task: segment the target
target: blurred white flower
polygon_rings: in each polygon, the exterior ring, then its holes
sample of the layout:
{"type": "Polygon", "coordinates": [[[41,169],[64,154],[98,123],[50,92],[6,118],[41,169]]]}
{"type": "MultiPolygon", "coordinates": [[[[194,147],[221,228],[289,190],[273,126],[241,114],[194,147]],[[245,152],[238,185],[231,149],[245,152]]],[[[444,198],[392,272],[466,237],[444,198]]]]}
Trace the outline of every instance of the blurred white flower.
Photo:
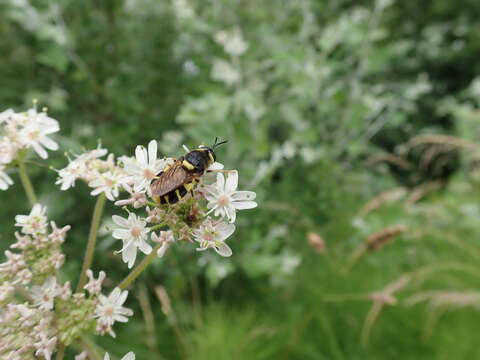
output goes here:
{"type": "Polygon", "coordinates": [[[43,356],[45,360],[50,360],[53,352],[54,352],[56,346],[57,338],[53,337],[49,339],[46,334],[42,333],[39,336],[40,340],[37,342],[33,344],[36,350],[35,353],[36,356],[43,356]]]}
{"type": "MultiPolygon", "coordinates": [[[[121,360],[135,360],[135,354],[132,352],[130,352],[123,356],[121,360]]],[[[110,360],[109,354],[107,353],[105,353],[104,360],[110,360]]]]}
{"type": "Polygon", "coordinates": [[[133,310],[122,306],[126,300],[128,295],[128,291],[122,291],[118,287],[113,290],[109,296],[99,295],[99,301],[95,311],[95,317],[100,328],[105,329],[112,337],[116,337],[113,331],[112,326],[115,322],[127,322],[128,318],[126,317],[133,315],[133,310]]]}
{"type": "Polygon", "coordinates": [[[109,152],[105,149],[101,148],[100,145],[96,149],[88,151],[82,154],[76,155],[74,160],[69,159],[68,165],[64,168],[58,171],[58,176],[56,184],[61,186],[63,191],[75,186],[76,179],[80,179],[85,181],[94,188],[92,196],[104,192],[109,200],[113,201],[114,197],[118,196],[119,188],[124,184],[124,174],[122,169],[115,164],[114,155],[110,154],[106,160],[100,159],[109,152]]]}
{"type": "Polygon", "coordinates": [[[240,73],[228,62],[224,60],[220,59],[215,59],[213,65],[211,72],[211,76],[213,80],[221,81],[230,86],[236,83],[240,80],[240,73]]]}
{"type": "Polygon", "coordinates": [[[22,115],[27,118],[24,128],[19,131],[19,138],[21,143],[28,147],[32,147],[37,154],[43,159],[48,158],[48,154],[45,148],[52,150],[58,150],[58,144],[47,136],[59,131],[59,126],[57,121],[47,116],[46,112],[37,112],[36,109],[30,109],[22,115]]]}
{"type": "Polygon", "coordinates": [[[135,192],[149,191],[149,185],[156,176],[166,165],[166,160],[162,159],[157,159],[157,147],[158,149],[157,141],[151,140],[148,145],[148,150],[144,147],[140,145],[137,146],[135,152],[135,158],[123,158],[124,165],[124,169],[127,175],[127,179],[130,184],[132,184],[135,192]]]}
{"type": "Polygon", "coordinates": [[[35,286],[32,288],[31,295],[33,300],[34,306],[38,306],[40,309],[45,311],[53,309],[55,297],[58,295],[57,284],[55,277],[52,276],[46,280],[44,284],[40,286],[35,286]]]}
{"type": "Polygon", "coordinates": [[[74,357],[74,360],[86,360],[88,359],[88,355],[86,351],[84,351],[74,357]]]}
{"type": "Polygon", "coordinates": [[[50,223],[52,231],[51,232],[48,236],[48,237],[52,242],[57,243],[63,243],[64,241],[66,236],[66,232],[70,230],[72,226],[68,225],[64,226],[63,228],[59,228],[57,227],[55,222],[51,221],[50,223]]]}
{"type": "Polygon", "coordinates": [[[18,146],[7,138],[5,137],[4,139],[0,141],[0,164],[7,164],[11,162],[14,158],[18,150],[18,146]]]}
{"type": "Polygon", "coordinates": [[[235,170],[228,173],[226,181],[222,173],[217,173],[217,180],[215,184],[205,186],[206,194],[206,199],[209,201],[207,206],[210,210],[209,213],[214,212],[215,216],[227,217],[228,220],[233,223],[236,219],[236,210],[249,209],[257,207],[257,203],[254,200],[256,196],[255,192],[247,191],[237,191],[238,183],[238,172],[235,170]]]}
{"type": "Polygon", "coordinates": [[[221,256],[228,257],[232,255],[232,251],[228,245],[224,242],[235,230],[235,225],[222,221],[214,223],[211,218],[207,218],[200,226],[199,228],[194,230],[193,234],[195,241],[199,242],[199,248],[195,249],[198,251],[203,251],[212,248],[221,256]]]}
{"type": "Polygon", "coordinates": [[[123,188],[130,194],[130,198],[116,201],[115,204],[117,206],[122,206],[131,205],[135,208],[139,208],[143,206],[147,203],[147,199],[145,193],[143,192],[135,192],[129,185],[125,184],[123,184],[123,188]]]}
{"type": "Polygon", "coordinates": [[[32,209],[29,215],[17,215],[15,218],[16,224],[14,225],[22,228],[21,231],[25,234],[34,234],[45,233],[47,226],[47,219],[45,215],[46,211],[46,207],[39,204],[35,204],[32,209]]]}
{"type": "Polygon", "coordinates": [[[225,51],[229,54],[233,56],[239,56],[243,54],[249,47],[248,43],[244,41],[240,28],[237,27],[230,31],[223,30],[216,33],[214,37],[215,41],[223,46],[225,51]]]}
{"type": "Polygon", "coordinates": [[[0,165],[0,190],[7,190],[9,186],[11,186],[13,183],[12,179],[11,179],[5,171],[5,166],[1,164],[0,165]]]}
{"type": "Polygon", "coordinates": [[[152,233],[151,237],[152,241],[162,245],[161,246],[157,251],[157,256],[162,258],[169,247],[175,240],[174,236],[173,231],[169,230],[167,231],[160,231],[160,233],[158,236],[156,233],[152,233]]]}
{"type": "Polygon", "coordinates": [[[115,223],[121,227],[121,228],[114,229],[112,234],[114,238],[119,239],[123,241],[123,248],[118,252],[121,252],[123,261],[127,263],[129,268],[131,268],[135,262],[137,250],[138,247],[143,253],[148,254],[152,251],[152,248],[146,241],[150,229],[146,227],[146,221],[140,218],[138,218],[136,214],[130,212],[128,219],[123,218],[117,215],[113,215],[112,219],[115,223]]]}
{"type": "Polygon", "coordinates": [[[76,160],[68,162],[70,163],[66,167],[58,171],[58,177],[56,181],[56,185],[61,185],[61,190],[64,191],[74,186],[77,179],[85,175],[87,169],[84,161],[76,160]]]}
{"type": "Polygon", "coordinates": [[[96,178],[94,180],[90,181],[88,185],[93,188],[91,195],[95,196],[103,192],[109,201],[113,201],[119,196],[119,192],[120,188],[124,186],[125,180],[123,174],[109,171],[101,174],[96,178]]]}
{"type": "Polygon", "coordinates": [[[88,283],[84,286],[85,291],[86,290],[92,295],[100,293],[101,291],[102,284],[106,276],[106,274],[104,271],[100,271],[99,274],[98,279],[95,279],[93,273],[91,269],[87,269],[86,273],[89,279],[88,283]]]}

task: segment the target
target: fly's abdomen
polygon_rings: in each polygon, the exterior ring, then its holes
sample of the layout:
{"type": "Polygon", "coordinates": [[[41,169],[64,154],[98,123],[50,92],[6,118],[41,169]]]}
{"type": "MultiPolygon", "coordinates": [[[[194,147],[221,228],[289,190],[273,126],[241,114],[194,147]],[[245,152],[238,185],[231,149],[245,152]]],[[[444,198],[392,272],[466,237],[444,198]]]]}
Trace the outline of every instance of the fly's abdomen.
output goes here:
{"type": "Polygon", "coordinates": [[[160,203],[163,204],[174,204],[184,197],[192,190],[194,186],[194,182],[190,182],[179,187],[160,197],[160,203]]]}

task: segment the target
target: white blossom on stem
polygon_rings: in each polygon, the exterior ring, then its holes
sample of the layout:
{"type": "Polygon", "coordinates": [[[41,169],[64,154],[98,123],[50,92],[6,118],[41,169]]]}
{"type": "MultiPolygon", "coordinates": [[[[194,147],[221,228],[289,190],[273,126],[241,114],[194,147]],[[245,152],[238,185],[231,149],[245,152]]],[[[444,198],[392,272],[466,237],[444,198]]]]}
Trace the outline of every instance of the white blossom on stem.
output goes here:
{"type": "Polygon", "coordinates": [[[92,270],[88,269],[86,273],[89,279],[88,283],[84,286],[85,291],[86,290],[92,295],[100,293],[101,291],[102,284],[106,276],[106,274],[104,271],[100,271],[99,274],[98,279],[95,279],[92,270]]]}
{"type": "Polygon", "coordinates": [[[130,194],[130,198],[116,201],[115,204],[117,206],[122,206],[131,205],[135,208],[139,208],[144,206],[147,202],[147,198],[144,192],[136,192],[128,185],[127,184],[123,184],[123,188],[130,194]]]}
{"type": "Polygon", "coordinates": [[[119,196],[119,192],[120,188],[124,186],[124,178],[123,174],[109,171],[103,173],[87,184],[92,188],[94,188],[91,193],[91,195],[95,196],[99,194],[104,193],[107,198],[111,201],[113,201],[119,196]]]}
{"type": "Polygon", "coordinates": [[[41,333],[39,337],[41,337],[39,341],[33,344],[36,349],[35,354],[37,356],[43,356],[45,360],[50,360],[53,352],[54,352],[57,340],[57,338],[53,337],[49,339],[46,334],[42,333],[41,333]]]}
{"type": "Polygon", "coordinates": [[[150,183],[151,183],[159,172],[164,168],[167,163],[167,161],[163,159],[157,159],[157,153],[158,145],[156,140],[151,140],[148,145],[148,151],[143,145],[138,145],[135,150],[135,158],[123,158],[124,166],[124,170],[126,173],[128,182],[132,184],[135,192],[139,192],[148,191],[150,183]]]}
{"type": "Polygon", "coordinates": [[[207,218],[200,226],[199,228],[193,231],[193,236],[195,241],[199,242],[199,247],[196,251],[204,251],[212,247],[220,256],[228,257],[232,255],[232,251],[225,241],[235,230],[235,225],[223,221],[215,222],[211,218],[207,218]]]}
{"type": "Polygon", "coordinates": [[[123,261],[127,263],[129,268],[131,268],[135,262],[137,251],[137,247],[143,253],[148,255],[152,250],[152,248],[146,241],[150,229],[146,227],[146,221],[138,217],[135,213],[130,213],[127,219],[121,217],[117,215],[113,215],[112,219],[120,228],[114,229],[112,234],[114,238],[119,239],[123,241],[123,248],[118,252],[121,252],[123,261]]]}
{"type": "Polygon", "coordinates": [[[55,277],[51,277],[46,280],[44,284],[40,286],[35,286],[32,288],[31,295],[34,301],[34,305],[39,307],[40,309],[45,311],[53,309],[55,297],[58,295],[57,283],[55,277]]]}
{"type": "Polygon", "coordinates": [[[128,318],[126,317],[133,315],[133,310],[122,306],[126,300],[128,295],[128,291],[122,291],[118,287],[113,290],[109,296],[99,295],[98,304],[95,310],[95,317],[97,320],[98,328],[106,331],[113,337],[115,337],[112,327],[115,322],[127,322],[128,318]]]}
{"type": "Polygon", "coordinates": [[[59,131],[59,126],[57,121],[51,118],[44,112],[37,112],[36,109],[30,109],[24,114],[28,119],[25,126],[19,133],[20,142],[28,147],[32,147],[37,154],[43,159],[48,159],[48,154],[45,148],[51,150],[58,150],[58,144],[47,136],[59,131]]]}
{"type": "Polygon", "coordinates": [[[152,241],[162,245],[161,246],[157,251],[157,256],[159,257],[163,257],[165,253],[172,243],[175,242],[175,237],[174,239],[173,231],[169,230],[167,231],[160,231],[160,233],[158,236],[156,233],[152,233],[151,237],[152,241]]]}
{"type": "Polygon", "coordinates": [[[16,223],[15,226],[19,226],[24,234],[36,234],[45,233],[47,226],[47,219],[45,215],[46,211],[46,207],[45,207],[40,204],[35,204],[32,209],[29,215],[17,215],[15,218],[16,223]]]}
{"type": "Polygon", "coordinates": [[[249,209],[257,207],[257,203],[254,200],[256,196],[255,192],[247,191],[237,191],[238,183],[238,172],[235,170],[228,173],[226,181],[222,173],[218,173],[216,183],[204,187],[206,194],[205,196],[208,202],[207,206],[210,210],[216,216],[226,217],[232,224],[236,219],[236,210],[249,209]]]}

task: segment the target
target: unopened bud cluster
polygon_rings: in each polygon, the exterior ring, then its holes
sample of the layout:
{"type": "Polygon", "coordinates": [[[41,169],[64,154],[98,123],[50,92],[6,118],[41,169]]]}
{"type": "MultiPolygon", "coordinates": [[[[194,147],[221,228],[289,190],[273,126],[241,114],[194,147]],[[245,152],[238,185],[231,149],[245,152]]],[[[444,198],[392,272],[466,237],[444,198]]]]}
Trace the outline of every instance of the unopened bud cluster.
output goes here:
{"type": "Polygon", "coordinates": [[[101,286],[106,275],[102,271],[96,280],[92,272],[88,271],[89,282],[83,287],[86,292],[72,293],[69,282],[61,283],[57,280],[57,274],[64,261],[61,245],[64,241],[70,226],[60,228],[53,222],[48,223],[45,206],[36,203],[29,215],[17,215],[15,221],[21,232],[14,233],[17,240],[5,253],[6,261],[0,265],[0,304],[4,310],[0,315],[0,359],[28,359],[41,358],[50,359],[60,344],[67,346],[84,334],[93,333],[115,335],[112,326],[117,321],[126,322],[132,311],[122,306],[126,299],[128,292],[116,288],[109,296],[101,295],[101,286]]]}

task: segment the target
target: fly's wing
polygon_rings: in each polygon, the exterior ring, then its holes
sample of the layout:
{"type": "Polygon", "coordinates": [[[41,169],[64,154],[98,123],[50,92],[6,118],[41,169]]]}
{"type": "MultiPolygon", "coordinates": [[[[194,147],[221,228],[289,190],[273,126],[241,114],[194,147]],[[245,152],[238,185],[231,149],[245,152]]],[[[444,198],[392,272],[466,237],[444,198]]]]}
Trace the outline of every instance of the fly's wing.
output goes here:
{"type": "Polygon", "coordinates": [[[180,161],[177,160],[172,166],[165,171],[160,173],[155,181],[151,183],[151,188],[152,196],[162,196],[184,184],[191,181],[195,176],[183,168],[181,159],[180,161]]]}

